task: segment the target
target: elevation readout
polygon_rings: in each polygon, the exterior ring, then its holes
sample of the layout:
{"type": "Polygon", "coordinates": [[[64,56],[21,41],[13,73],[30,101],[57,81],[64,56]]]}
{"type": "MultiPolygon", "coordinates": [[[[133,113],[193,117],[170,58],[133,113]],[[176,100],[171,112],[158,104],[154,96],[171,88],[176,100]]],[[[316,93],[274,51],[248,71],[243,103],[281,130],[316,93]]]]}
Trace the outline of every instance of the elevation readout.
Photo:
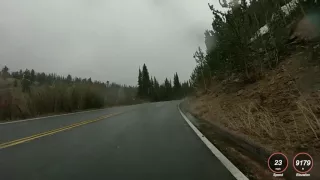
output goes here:
{"type": "Polygon", "coordinates": [[[312,170],[313,164],[313,160],[311,156],[307,153],[301,152],[303,153],[298,153],[293,159],[293,166],[296,172],[303,174],[307,173],[312,170]]]}

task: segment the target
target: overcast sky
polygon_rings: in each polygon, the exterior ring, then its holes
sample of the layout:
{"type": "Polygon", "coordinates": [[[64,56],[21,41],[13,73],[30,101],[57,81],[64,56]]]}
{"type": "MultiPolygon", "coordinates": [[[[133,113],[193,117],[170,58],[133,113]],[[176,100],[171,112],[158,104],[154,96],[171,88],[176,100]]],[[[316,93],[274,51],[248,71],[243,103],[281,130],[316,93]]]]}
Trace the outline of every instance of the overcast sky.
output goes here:
{"type": "Polygon", "coordinates": [[[198,46],[204,46],[204,31],[211,27],[212,16],[207,4],[211,3],[218,7],[218,0],[129,0],[125,1],[117,0],[0,0],[0,66],[7,65],[11,70],[24,69],[35,69],[36,71],[53,72],[64,75],[70,74],[74,76],[89,77],[96,80],[117,82],[123,84],[136,85],[138,68],[145,62],[148,67],[150,74],[162,81],[166,76],[171,78],[176,71],[182,80],[188,80],[195,65],[192,55],[198,46]]]}

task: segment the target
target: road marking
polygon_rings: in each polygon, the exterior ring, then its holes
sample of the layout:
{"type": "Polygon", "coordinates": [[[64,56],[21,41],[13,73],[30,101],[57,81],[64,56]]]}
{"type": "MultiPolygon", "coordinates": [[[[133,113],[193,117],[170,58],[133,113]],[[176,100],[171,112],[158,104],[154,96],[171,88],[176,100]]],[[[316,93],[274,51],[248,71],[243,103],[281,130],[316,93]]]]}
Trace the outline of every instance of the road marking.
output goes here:
{"type": "Polygon", "coordinates": [[[185,120],[194,131],[197,135],[211,151],[222,163],[230,172],[237,180],[249,180],[240,170],[221,153],[206,137],[194,126],[191,122],[183,113],[178,104],[178,108],[180,113],[185,120]]]}
{"type": "Polygon", "coordinates": [[[44,132],[30,136],[7,142],[0,144],[0,150],[5,148],[9,147],[23,143],[40,138],[42,137],[51,135],[64,131],[77,127],[91,123],[93,123],[110,117],[118,115],[124,113],[122,112],[118,113],[116,113],[99,117],[95,119],[91,120],[82,121],[78,123],[73,124],[63,127],[44,132]]]}
{"type": "Polygon", "coordinates": [[[42,119],[54,117],[56,117],[70,115],[85,113],[89,112],[93,112],[103,110],[105,109],[97,109],[95,110],[82,111],[78,112],[70,113],[60,114],[56,115],[48,116],[33,118],[28,119],[20,120],[5,122],[1,122],[0,125],[10,124],[24,122],[28,121],[32,121],[42,119]]]}

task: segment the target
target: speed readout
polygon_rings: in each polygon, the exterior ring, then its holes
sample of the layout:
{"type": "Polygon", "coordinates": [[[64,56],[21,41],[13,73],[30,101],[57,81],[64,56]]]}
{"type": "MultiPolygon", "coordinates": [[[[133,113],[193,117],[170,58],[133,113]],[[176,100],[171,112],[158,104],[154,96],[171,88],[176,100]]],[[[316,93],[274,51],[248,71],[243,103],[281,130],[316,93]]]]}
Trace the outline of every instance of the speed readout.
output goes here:
{"type": "Polygon", "coordinates": [[[287,168],[288,166],[288,159],[283,153],[277,152],[279,153],[274,153],[269,157],[268,162],[268,166],[271,171],[275,173],[279,173],[279,174],[284,172],[287,168]]]}

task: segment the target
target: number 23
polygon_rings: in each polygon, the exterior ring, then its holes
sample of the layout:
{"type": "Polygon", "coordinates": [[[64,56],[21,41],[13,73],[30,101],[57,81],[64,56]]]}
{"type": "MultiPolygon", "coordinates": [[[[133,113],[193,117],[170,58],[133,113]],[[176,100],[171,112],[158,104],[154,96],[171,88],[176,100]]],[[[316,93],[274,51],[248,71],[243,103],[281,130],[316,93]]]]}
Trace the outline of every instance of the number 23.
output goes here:
{"type": "Polygon", "coordinates": [[[275,160],[275,164],[273,165],[277,166],[281,166],[282,164],[282,160],[275,160]]]}

